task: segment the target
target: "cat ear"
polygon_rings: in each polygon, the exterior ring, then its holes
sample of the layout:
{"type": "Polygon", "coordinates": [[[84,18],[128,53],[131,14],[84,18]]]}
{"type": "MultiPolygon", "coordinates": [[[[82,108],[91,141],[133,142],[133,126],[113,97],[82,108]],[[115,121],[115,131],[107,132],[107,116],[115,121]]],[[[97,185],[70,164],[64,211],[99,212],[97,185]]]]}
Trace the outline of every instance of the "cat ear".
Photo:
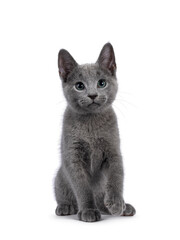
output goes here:
{"type": "Polygon", "coordinates": [[[62,48],[59,52],[58,57],[58,65],[60,77],[65,81],[67,80],[67,77],[70,72],[72,72],[73,69],[78,65],[74,59],[67,50],[63,49],[62,48]]]}
{"type": "Polygon", "coordinates": [[[103,47],[98,58],[97,62],[102,68],[107,69],[111,72],[112,75],[114,75],[116,71],[116,67],[115,56],[114,52],[113,47],[110,43],[106,43],[103,47]]]}

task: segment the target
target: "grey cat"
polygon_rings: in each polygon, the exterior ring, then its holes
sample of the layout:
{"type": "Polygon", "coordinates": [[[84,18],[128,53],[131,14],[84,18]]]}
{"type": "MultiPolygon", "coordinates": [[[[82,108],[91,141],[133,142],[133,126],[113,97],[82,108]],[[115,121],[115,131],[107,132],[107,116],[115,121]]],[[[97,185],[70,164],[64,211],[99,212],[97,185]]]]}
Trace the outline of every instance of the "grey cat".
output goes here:
{"type": "Polygon", "coordinates": [[[128,216],[132,216],[136,213],[133,206],[124,202],[123,195],[123,167],[122,158],[120,150],[120,143],[116,115],[111,105],[115,98],[118,89],[116,75],[116,65],[114,51],[111,44],[107,42],[102,49],[96,64],[90,64],[78,65],[68,51],[61,49],[58,56],[58,66],[64,94],[67,101],[67,107],[64,114],[63,127],[61,142],[61,155],[62,163],[60,168],[57,173],[55,180],[55,195],[57,203],[56,213],[58,216],[63,215],[69,215],[78,213],[78,219],[87,222],[93,222],[101,219],[101,214],[107,214],[128,216]]]}

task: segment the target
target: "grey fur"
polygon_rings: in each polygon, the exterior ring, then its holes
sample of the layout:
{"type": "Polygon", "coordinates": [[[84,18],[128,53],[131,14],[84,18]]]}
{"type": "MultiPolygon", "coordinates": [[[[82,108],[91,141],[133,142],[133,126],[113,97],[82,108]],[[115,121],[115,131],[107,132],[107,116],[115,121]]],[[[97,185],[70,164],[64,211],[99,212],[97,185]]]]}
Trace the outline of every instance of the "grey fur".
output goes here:
{"type": "Polygon", "coordinates": [[[115,113],[111,105],[115,98],[117,91],[116,66],[114,52],[112,45],[108,42],[103,48],[96,63],[92,64],[78,65],[69,53],[63,49],[59,51],[58,61],[59,73],[62,80],[63,91],[68,104],[64,114],[62,138],[61,139],[61,155],[62,163],[55,179],[55,193],[57,204],[56,215],[68,215],[78,213],[78,218],[83,221],[90,222],[100,220],[101,214],[132,216],[136,213],[134,207],[129,204],[125,204],[123,197],[123,167],[122,158],[120,150],[120,142],[117,121],[115,113]],[[98,88],[97,83],[99,79],[106,79],[106,86],[103,88],[98,88]],[[80,91],[75,88],[76,82],[83,82],[86,88],[80,91]]]}

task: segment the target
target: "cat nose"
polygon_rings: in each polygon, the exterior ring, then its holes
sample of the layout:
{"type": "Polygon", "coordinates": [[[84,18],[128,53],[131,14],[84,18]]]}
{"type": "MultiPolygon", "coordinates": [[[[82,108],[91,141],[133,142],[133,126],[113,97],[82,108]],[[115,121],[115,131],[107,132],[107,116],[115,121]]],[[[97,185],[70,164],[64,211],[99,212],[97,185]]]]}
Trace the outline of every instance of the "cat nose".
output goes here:
{"type": "Polygon", "coordinates": [[[95,94],[92,94],[94,95],[89,95],[87,96],[93,100],[99,95],[95,94]]]}

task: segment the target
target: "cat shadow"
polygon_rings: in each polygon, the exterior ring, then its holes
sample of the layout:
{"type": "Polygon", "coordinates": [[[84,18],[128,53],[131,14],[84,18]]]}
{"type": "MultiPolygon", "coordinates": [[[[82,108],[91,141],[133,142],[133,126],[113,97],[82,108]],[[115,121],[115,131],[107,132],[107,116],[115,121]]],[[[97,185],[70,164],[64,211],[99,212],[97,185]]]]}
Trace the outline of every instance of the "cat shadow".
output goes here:
{"type": "MultiPolygon", "coordinates": [[[[85,223],[87,222],[79,221],[77,215],[77,214],[75,215],[59,216],[55,215],[51,215],[51,217],[55,218],[53,219],[66,220],[76,220],[76,221],[85,223]]],[[[129,218],[127,217],[118,216],[106,215],[101,215],[101,220],[99,221],[94,222],[94,223],[98,223],[104,221],[113,220],[114,218],[114,220],[118,218],[120,220],[124,219],[125,218],[129,218]]]]}

